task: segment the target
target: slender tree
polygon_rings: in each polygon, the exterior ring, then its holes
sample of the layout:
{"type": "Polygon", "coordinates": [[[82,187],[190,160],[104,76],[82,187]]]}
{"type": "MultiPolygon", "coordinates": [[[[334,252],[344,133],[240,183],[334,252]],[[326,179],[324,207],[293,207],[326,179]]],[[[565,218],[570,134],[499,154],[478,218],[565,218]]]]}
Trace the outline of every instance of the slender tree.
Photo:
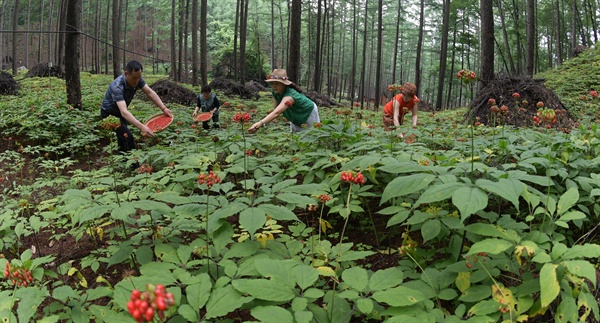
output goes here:
{"type": "Polygon", "coordinates": [[[200,21],[201,26],[200,35],[200,43],[201,47],[200,58],[201,66],[200,64],[201,79],[201,83],[205,85],[208,84],[207,67],[207,54],[208,50],[207,45],[207,0],[201,0],[201,17],[200,21]]]}
{"type": "Polygon", "coordinates": [[[321,90],[321,72],[322,68],[321,64],[322,60],[321,45],[321,41],[322,15],[322,0],[317,0],[316,32],[315,51],[314,60],[315,58],[314,66],[315,66],[314,70],[313,89],[318,92],[321,90]]]}
{"type": "Polygon", "coordinates": [[[494,75],[494,26],[493,17],[492,0],[480,0],[481,41],[480,68],[480,73],[479,77],[483,82],[479,84],[482,89],[487,82],[493,79],[494,75]]]}
{"type": "Polygon", "coordinates": [[[438,81],[438,88],[436,97],[435,110],[442,111],[442,106],[444,85],[446,70],[447,59],[448,45],[449,21],[450,21],[450,0],[444,0],[443,13],[441,38],[440,59],[440,67],[438,81]]]}
{"type": "Polygon", "coordinates": [[[502,7],[503,0],[498,0],[497,2],[498,10],[502,28],[503,39],[504,43],[505,51],[507,53],[507,57],[509,64],[510,69],[509,73],[515,74],[516,72],[515,64],[514,63],[513,56],[511,52],[509,39],[503,10],[503,5],[502,7]]]}
{"type": "Polygon", "coordinates": [[[66,21],[65,50],[65,77],[67,93],[67,104],[69,104],[75,108],[82,109],[82,99],[80,79],[79,59],[80,53],[80,42],[81,14],[82,4],[80,0],[68,0],[66,21]]]}
{"type": "Polygon", "coordinates": [[[112,52],[113,56],[112,58],[113,74],[114,78],[118,77],[122,72],[119,66],[120,60],[120,55],[121,51],[119,50],[120,46],[120,36],[121,4],[121,0],[112,0],[112,52]]]}
{"type": "Polygon", "coordinates": [[[176,0],[171,0],[171,23],[170,32],[171,36],[170,43],[171,71],[171,75],[173,79],[177,80],[176,55],[177,57],[176,48],[176,17],[177,13],[176,8],[176,0]]]}
{"type": "Polygon", "coordinates": [[[299,83],[300,69],[300,55],[301,33],[301,0],[291,0],[290,32],[290,37],[288,54],[287,69],[286,69],[289,79],[296,83],[299,83]]]}
{"type": "Polygon", "coordinates": [[[415,73],[415,84],[417,88],[417,95],[420,91],[421,81],[421,58],[423,42],[424,22],[424,0],[420,0],[420,4],[419,27],[419,32],[417,48],[416,52],[415,73]]]}
{"type": "Polygon", "coordinates": [[[17,75],[17,56],[18,52],[17,48],[18,22],[19,4],[19,0],[15,0],[14,8],[13,9],[12,40],[12,67],[13,75],[17,75]]]}
{"type": "Polygon", "coordinates": [[[400,30],[401,12],[402,0],[398,0],[398,8],[396,16],[396,26],[395,31],[394,46],[392,71],[391,82],[392,84],[396,83],[396,74],[397,64],[398,52],[399,38],[400,30]]]}
{"type": "Polygon", "coordinates": [[[198,65],[199,55],[198,50],[199,52],[198,45],[198,28],[199,30],[198,5],[199,5],[198,0],[192,0],[192,11],[191,15],[192,25],[192,30],[191,34],[192,38],[192,85],[198,85],[198,65]]]}
{"type": "Polygon", "coordinates": [[[239,64],[240,68],[239,71],[238,80],[243,84],[246,80],[246,64],[247,28],[248,16],[249,0],[244,0],[242,11],[240,15],[240,49],[239,56],[240,54],[239,64]]]}
{"type": "Polygon", "coordinates": [[[377,110],[379,106],[380,90],[381,86],[382,64],[383,56],[382,52],[383,36],[383,1],[379,0],[378,7],[378,23],[377,48],[376,69],[375,92],[375,100],[374,109],[377,110]]]}
{"type": "MultiPolygon", "coordinates": [[[[527,42],[526,45],[526,74],[532,77],[534,70],[534,54],[536,45],[535,40],[535,32],[536,28],[535,23],[535,0],[527,0],[527,14],[526,37],[527,42]]],[[[577,37],[572,37],[575,39],[577,37]]]]}

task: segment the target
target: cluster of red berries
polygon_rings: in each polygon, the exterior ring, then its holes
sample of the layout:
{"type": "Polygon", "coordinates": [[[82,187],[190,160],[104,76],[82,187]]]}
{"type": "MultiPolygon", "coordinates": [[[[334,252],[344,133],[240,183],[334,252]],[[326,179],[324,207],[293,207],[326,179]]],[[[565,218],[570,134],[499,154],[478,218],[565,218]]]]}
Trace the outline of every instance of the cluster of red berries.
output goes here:
{"type": "Polygon", "coordinates": [[[153,166],[152,166],[149,164],[143,163],[139,168],[138,170],[139,174],[143,174],[145,173],[152,174],[154,170],[153,166]]]}
{"type": "Polygon", "coordinates": [[[215,184],[217,184],[221,183],[221,179],[217,174],[212,171],[211,170],[208,174],[204,173],[201,173],[198,177],[197,181],[199,185],[205,184],[207,185],[209,189],[215,184]]]}
{"type": "Polygon", "coordinates": [[[13,284],[17,286],[22,286],[26,287],[33,282],[33,277],[31,273],[27,268],[20,266],[15,266],[10,264],[10,262],[7,262],[4,272],[4,276],[8,279],[10,279],[13,284]]]}
{"type": "Polygon", "coordinates": [[[470,269],[471,267],[472,269],[473,264],[478,262],[481,258],[482,262],[486,262],[488,257],[487,253],[483,252],[480,252],[473,256],[468,255],[464,258],[466,258],[466,267],[470,269]]]}
{"type": "Polygon", "coordinates": [[[594,98],[598,98],[599,95],[597,91],[596,90],[592,90],[588,93],[594,98]]]}
{"type": "Polygon", "coordinates": [[[470,83],[472,81],[476,80],[476,73],[467,69],[463,69],[456,73],[456,77],[466,84],[470,83]]]}
{"type": "Polygon", "coordinates": [[[247,112],[239,112],[237,113],[236,113],[233,119],[233,122],[240,123],[245,123],[250,121],[251,117],[247,112]]]}
{"type": "Polygon", "coordinates": [[[399,84],[390,84],[392,85],[388,85],[387,90],[390,92],[394,93],[401,92],[403,88],[403,86],[399,84]]]}
{"type": "Polygon", "coordinates": [[[120,127],[120,121],[118,118],[111,116],[108,117],[103,119],[102,120],[100,124],[101,128],[107,130],[114,130],[120,127]]]}
{"type": "Polygon", "coordinates": [[[546,128],[551,128],[557,121],[557,116],[555,110],[548,108],[541,108],[539,109],[538,109],[537,113],[533,118],[534,125],[539,126],[543,125],[541,124],[546,124],[546,128]]]}
{"type": "Polygon", "coordinates": [[[318,199],[322,202],[320,203],[325,203],[330,200],[331,200],[331,196],[330,196],[326,194],[320,194],[318,197],[318,199]]]}
{"type": "Polygon", "coordinates": [[[165,316],[164,311],[175,304],[174,295],[166,290],[164,286],[160,284],[156,285],[148,284],[146,287],[146,291],[142,292],[136,289],[132,291],[129,302],[127,302],[127,309],[136,322],[151,322],[153,319],[155,314],[157,314],[160,320],[164,320],[165,316]]]}
{"type": "Polygon", "coordinates": [[[499,312],[504,313],[508,313],[510,311],[510,307],[508,303],[507,305],[504,300],[505,299],[500,299],[499,302],[501,305],[498,309],[499,312]]]}
{"type": "Polygon", "coordinates": [[[358,172],[349,171],[345,171],[341,173],[341,180],[345,182],[353,183],[361,185],[365,183],[365,179],[362,173],[358,172]]]}

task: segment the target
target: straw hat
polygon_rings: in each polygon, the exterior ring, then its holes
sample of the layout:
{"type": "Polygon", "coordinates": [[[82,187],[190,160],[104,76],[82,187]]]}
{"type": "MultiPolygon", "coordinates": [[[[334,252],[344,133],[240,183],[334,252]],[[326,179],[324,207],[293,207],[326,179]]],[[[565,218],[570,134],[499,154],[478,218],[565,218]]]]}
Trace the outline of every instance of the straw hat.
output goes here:
{"type": "Polygon", "coordinates": [[[286,71],[283,69],[274,69],[271,74],[267,75],[265,82],[279,82],[288,85],[292,84],[292,82],[288,79],[286,71]]]}

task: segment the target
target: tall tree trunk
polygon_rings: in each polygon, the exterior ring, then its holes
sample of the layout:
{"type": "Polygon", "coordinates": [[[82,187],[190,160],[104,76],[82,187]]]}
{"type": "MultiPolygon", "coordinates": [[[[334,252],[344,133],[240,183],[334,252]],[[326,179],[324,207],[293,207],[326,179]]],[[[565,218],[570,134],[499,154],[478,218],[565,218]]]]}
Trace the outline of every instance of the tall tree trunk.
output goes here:
{"type": "Polygon", "coordinates": [[[535,0],[527,0],[527,14],[526,37],[526,75],[533,76],[534,68],[534,55],[535,49],[537,45],[535,38],[535,32],[536,28],[535,23],[536,18],[535,15],[535,0]]]}
{"type": "Polygon", "coordinates": [[[171,77],[176,80],[178,79],[177,75],[176,60],[177,53],[176,52],[176,17],[177,13],[176,8],[176,0],[171,0],[171,20],[170,33],[171,37],[170,38],[170,48],[171,70],[171,77]]]}
{"type": "Polygon", "coordinates": [[[391,80],[391,84],[395,84],[396,80],[396,73],[397,65],[399,38],[400,31],[401,11],[401,7],[402,3],[400,2],[403,0],[398,0],[398,8],[396,20],[394,44],[393,60],[392,73],[391,80]]]}
{"type": "Polygon", "coordinates": [[[290,37],[288,54],[287,69],[286,69],[289,79],[296,83],[299,83],[300,69],[300,52],[301,30],[301,0],[291,0],[290,29],[289,27],[290,37]]]}
{"type": "Polygon", "coordinates": [[[13,8],[12,41],[12,67],[13,75],[17,75],[17,68],[18,70],[17,61],[18,61],[17,56],[18,52],[17,49],[18,22],[19,4],[19,0],[15,0],[14,8],[13,8]]]}
{"type": "Polygon", "coordinates": [[[380,96],[381,92],[380,90],[381,86],[382,64],[383,56],[382,52],[383,34],[383,1],[379,0],[378,7],[378,24],[377,47],[376,70],[375,93],[375,100],[374,109],[377,110],[379,106],[380,96]]]}
{"type": "MultiPolygon", "coordinates": [[[[452,96],[453,82],[454,74],[452,73],[448,73],[448,81],[447,79],[448,84],[447,93],[446,104],[446,108],[452,108],[451,100],[452,96]]],[[[450,70],[454,72],[455,66],[456,49],[456,45],[457,27],[453,28],[453,41],[452,46],[453,50],[450,52],[452,52],[451,65],[450,70]]]]}
{"type": "Polygon", "coordinates": [[[177,76],[176,80],[181,82],[183,79],[183,59],[184,61],[183,54],[184,50],[183,48],[184,38],[184,34],[183,32],[185,24],[185,0],[180,0],[179,5],[179,13],[178,36],[178,49],[177,54],[178,58],[177,60],[178,62],[176,67],[177,69],[177,76]]]}
{"type": "MultiPolygon", "coordinates": [[[[48,33],[47,54],[47,59],[48,63],[52,63],[52,51],[53,37],[53,33],[48,33]]],[[[49,20],[47,30],[52,31],[53,29],[53,18],[54,0],[50,0],[49,9],[49,20]]]]}
{"type": "MultiPolygon", "coordinates": [[[[272,28],[271,29],[270,39],[271,55],[271,66],[273,69],[276,65],[275,44],[275,27],[274,29],[275,24],[274,1],[276,0],[271,0],[271,8],[270,6],[271,12],[270,19],[272,28]]],[[[279,31],[282,32],[283,28],[279,31]]]]}
{"type": "Polygon", "coordinates": [[[500,19],[502,28],[504,44],[505,49],[507,54],[507,58],[509,63],[510,69],[510,73],[512,74],[516,74],[516,70],[509,43],[509,39],[505,22],[504,13],[502,7],[502,0],[498,0],[497,2],[499,14],[500,19]]]}
{"type": "Polygon", "coordinates": [[[321,80],[321,63],[322,59],[321,46],[321,37],[322,15],[322,0],[317,0],[317,5],[316,28],[316,40],[315,45],[316,45],[314,58],[315,58],[314,66],[315,66],[314,72],[313,87],[314,91],[320,92],[321,80]]]}
{"type": "Polygon", "coordinates": [[[62,68],[64,67],[64,54],[65,36],[66,24],[67,0],[62,0],[60,3],[59,19],[58,30],[58,40],[56,46],[56,53],[57,58],[56,60],[58,65],[62,68]]]}
{"type": "Polygon", "coordinates": [[[513,18],[514,28],[516,36],[516,46],[517,54],[516,52],[517,62],[516,70],[517,74],[523,73],[523,64],[522,60],[523,56],[521,44],[522,43],[521,36],[521,31],[520,33],[521,28],[519,25],[520,18],[519,7],[520,1],[513,0],[513,18]]]}
{"type": "Polygon", "coordinates": [[[112,46],[112,50],[113,58],[112,56],[113,77],[115,78],[122,74],[122,71],[119,66],[120,60],[120,49],[119,51],[120,43],[120,27],[121,13],[120,9],[121,7],[121,0],[112,0],[112,46]]]}
{"type": "Polygon", "coordinates": [[[562,28],[560,10],[560,4],[559,0],[556,0],[556,33],[556,53],[557,61],[558,65],[562,64],[563,60],[562,53],[563,52],[562,45],[562,28]]]}
{"type": "MultiPolygon", "coordinates": [[[[8,1],[6,0],[1,0],[0,5],[0,27],[1,29],[4,23],[4,18],[6,15],[6,5],[8,1]]],[[[0,33],[0,69],[3,69],[4,57],[4,42],[3,33],[0,33]]],[[[42,12],[41,16],[43,16],[43,10],[40,11],[42,12]]]]}
{"type": "MultiPolygon", "coordinates": [[[[128,24],[128,20],[129,16],[128,15],[129,11],[128,8],[129,0],[125,0],[124,9],[119,11],[124,12],[124,18],[122,22],[124,26],[120,27],[120,31],[121,30],[123,34],[122,49],[122,66],[125,67],[127,63],[127,57],[126,48],[128,48],[127,41],[128,24]]],[[[122,2],[121,5],[123,5],[122,2]]]]}
{"type": "Polygon", "coordinates": [[[450,0],[444,0],[443,13],[442,29],[441,36],[440,61],[440,67],[438,81],[438,89],[437,93],[435,106],[435,110],[439,111],[442,110],[442,106],[444,85],[446,70],[447,61],[448,43],[449,24],[450,16],[450,0]]]}
{"type": "MultiPolygon", "coordinates": [[[[30,37],[31,39],[30,33],[27,33],[23,36],[25,36],[25,42],[24,47],[25,45],[24,52],[24,66],[29,67],[29,49],[30,37]]],[[[31,15],[31,0],[28,0],[27,9],[26,26],[28,31],[31,30],[31,25],[30,21],[31,15]]]]}
{"type": "Polygon", "coordinates": [[[420,5],[419,28],[419,32],[417,48],[416,56],[415,69],[415,84],[417,88],[417,95],[420,91],[421,75],[421,59],[423,40],[424,18],[424,0],[420,0],[420,5]]]}
{"type": "Polygon", "coordinates": [[[480,0],[481,41],[480,70],[480,78],[483,82],[480,85],[480,89],[484,87],[487,82],[493,79],[494,75],[494,26],[493,17],[492,0],[480,0]]]}
{"type": "Polygon", "coordinates": [[[362,67],[360,75],[359,95],[359,99],[361,103],[361,109],[364,104],[364,100],[367,95],[365,93],[365,77],[366,69],[367,37],[368,8],[368,4],[369,0],[365,0],[364,20],[363,41],[362,56],[363,54],[362,61],[362,67]]]}
{"type": "Polygon", "coordinates": [[[207,54],[208,50],[207,45],[207,0],[201,0],[201,14],[200,22],[201,26],[200,35],[200,43],[201,47],[200,58],[201,66],[200,64],[201,79],[201,83],[204,85],[208,84],[207,69],[207,54]]]}
{"type": "Polygon", "coordinates": [[[95,18],[94,27],[94,34],[95,40],[93,40],[93,64],[95,73],[100,73],[100,48],[101,44],[99,40],[100,38],[100,21],[102,14],[101,8],[102,8],[100,1],[97,1],[96,4],[95,18]]]}
{"type": "Polygon", "coordinates": [[[245,0],[236,0],[236,11],[235,22],[234,33],[233,56],[233,73],[234,79],[238,80],[238,49],[239,29],[239,24],[241,19],[240,14],[242,10],[243,2],[245,0]]]}
{"type": "Polygon", "coordinates": [[[350,95],[350,101],[358,100],[362,105],[362,101],[360,98],[356,98],[356,77],[358,48],[357,31],[358,20],[357,17],[357,11],[356,0],[352,0],[354,5],[352,6],[353,10],[352,17],[353,21],[352,36],[352,64],[350,76],[349,88],[348,92],[350,95]]]}
{"type": "MultiPolygon", "coordinates": [[[[198,38],[199,20],[198,16],[199,12],[198,8],[199,0],[192,0],[192,18],[191,16],[192,22],[192,85],[197,87],[198,83],[198,63],[199,57],[198,38]]],[[[205,7],[203,3],[202,7],[205,7]]],[[[205,30],[205,27],[202,29],[205,30]]],[[[204,49],[204,45],[202,48],[204,49]]]]}
{"type": "Polygon", "coordinates": [[[243,6],[241,15],[240,26],[240,57],[239,62],[240,68],[239,72],[239,77],[238,79],[241,84],[245,83],[246,79],[246,57],[247,21],[248,16],[249,0],[245,0],[243,6]]]}
{"type": "Polygon", "coordinates": [[[82,99],[80,79],[79,59],[80,53],[80,42],[81,16],[82,3],[81,0],[68,0],[66,20],[65,51],[65,77],[67,93],[67,104],[69,104],[75,108],[82,109],[82,99]]]}

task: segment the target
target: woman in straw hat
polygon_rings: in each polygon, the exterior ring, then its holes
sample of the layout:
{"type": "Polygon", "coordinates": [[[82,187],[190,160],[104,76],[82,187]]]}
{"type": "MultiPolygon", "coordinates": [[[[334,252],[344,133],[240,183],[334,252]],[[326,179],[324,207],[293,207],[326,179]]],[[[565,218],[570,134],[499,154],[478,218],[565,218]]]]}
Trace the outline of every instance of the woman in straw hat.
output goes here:
{"type": "Polygon", "coordinates": [[[288,79],[286,71],[282,69],[274,69],[272,73],[267,76],[266,82],[270,83],[274,100],[274,110],[265,117],[251,126],[248,130],[251,133],[253,133],[266,124],[272,121],[282,114],[286,119],[290,121],[290,131],[295,132],[302,131],[304,125],[312,127],[313,123],[318,123],[320,120],[316,104],[303,94],[301,89],[295,84],[288,79]]]}
{"type": "Polygon", "coordinates": [[[404,115],[408,113],[408,111],[412,111],[412,125],[416,127],[418,118],[417,116],[418,106],[421,101],[416,95],[416,86],[412,83],[407,82],[402,87],[401,93],[397,95],[389,102],[384,106],[383,113],[383,121],[385,130],[389,131],[392,126],[397,127],[403,123],[404,115]]]}

